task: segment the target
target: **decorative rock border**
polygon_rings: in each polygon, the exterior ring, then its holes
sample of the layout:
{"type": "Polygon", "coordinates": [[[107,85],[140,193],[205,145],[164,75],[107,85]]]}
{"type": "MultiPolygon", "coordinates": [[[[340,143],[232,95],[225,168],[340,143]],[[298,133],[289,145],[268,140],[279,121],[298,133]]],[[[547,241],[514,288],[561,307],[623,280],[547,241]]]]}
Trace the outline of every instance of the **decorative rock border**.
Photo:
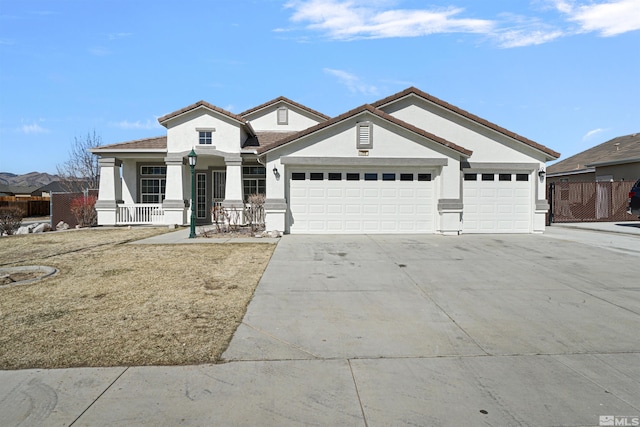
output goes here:
{"type": "Polygon", "coordinates": [[[59,271],[55,268],[47,266],[20,266],[18,267],[10,267],[0,268],[0,288],[33,283],[54,275],[59,271]],[[23,280],[14,281],[11,276],[19,274],[28,275],[30,278],[23,280]],[[7,278],[9,283],[5,283],[7,278]]]}

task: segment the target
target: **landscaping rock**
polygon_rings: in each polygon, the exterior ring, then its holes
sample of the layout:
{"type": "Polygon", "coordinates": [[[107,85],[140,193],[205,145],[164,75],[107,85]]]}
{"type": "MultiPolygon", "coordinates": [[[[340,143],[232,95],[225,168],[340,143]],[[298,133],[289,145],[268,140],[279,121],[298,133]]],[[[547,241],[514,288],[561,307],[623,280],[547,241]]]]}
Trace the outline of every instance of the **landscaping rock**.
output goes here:
{"type": "Polygon", "coordinates": [[[32,233],[34,228],[35,228],[36,224],[31,224],[26,226],[22,226],[14,233],[17,235],[23,235],[32,233]]]}
{"type": "Polygon", "coordinates": [[[50,225],[47,223],[39,223],[33,228],[32,233],[41,233],[50,231],[51,229],[50,225]]]}
{"type": "Polygon", "coordinates": [[[69,224],[65,223],[64,221],[60,221],[56,226],[56,230],[59,231],[63,230],[67,230],[70,228],[69,224]]]}

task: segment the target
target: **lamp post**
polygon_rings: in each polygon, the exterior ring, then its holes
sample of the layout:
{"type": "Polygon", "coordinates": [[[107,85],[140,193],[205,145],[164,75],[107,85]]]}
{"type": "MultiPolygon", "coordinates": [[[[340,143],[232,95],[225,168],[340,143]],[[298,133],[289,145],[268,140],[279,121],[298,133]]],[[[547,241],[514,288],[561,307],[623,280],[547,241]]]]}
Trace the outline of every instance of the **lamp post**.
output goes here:
{"type": "Polygon", "coordinates": [[[196,220],[195,207],[195,168],[197,161],[197,155],[193,147],[191,151],[188,155],[188,160],[191,172],[191,206],[190,229],[190,233],[189,238],[196,238],[195,227],[196,220]]]}

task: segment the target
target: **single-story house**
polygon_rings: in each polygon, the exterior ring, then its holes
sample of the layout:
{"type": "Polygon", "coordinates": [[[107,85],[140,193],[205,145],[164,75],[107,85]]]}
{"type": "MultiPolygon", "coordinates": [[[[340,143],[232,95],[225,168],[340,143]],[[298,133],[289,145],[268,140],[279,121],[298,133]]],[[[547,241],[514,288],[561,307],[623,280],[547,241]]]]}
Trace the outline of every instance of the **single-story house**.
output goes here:
{"type": "Polygon", "coordinates": [[[635,181],[640,178],[640,132],[628,135],[622,136],[610,140],[553,164],[547,168],[547,179],[549,183],[554,182],[600,182],[635,181]]]}
{"type": "Polygon", "coordinates": [[[242,205],[251,193],[265,194],[266,229],[295,233],[357,234],[362,233],[531,233],[543,231],[548,204],[545,195],[545,163],[557,159],[559,153],[441,100],[411,86],[403,91],[332,118],[281,96],[237,115],[202,100],[158,119],[168,132],[164,136],[102,146],[91,151],[98,156],[101,168],[99,198],[96,205],[99,225],[140,223],[187,224],[190,218],[191,174],[186,158],[193,148],[197,152],[195,202],[193,207],[198,223],[211,222],[211,207],[219,205],[233,210],[242,205]]]}

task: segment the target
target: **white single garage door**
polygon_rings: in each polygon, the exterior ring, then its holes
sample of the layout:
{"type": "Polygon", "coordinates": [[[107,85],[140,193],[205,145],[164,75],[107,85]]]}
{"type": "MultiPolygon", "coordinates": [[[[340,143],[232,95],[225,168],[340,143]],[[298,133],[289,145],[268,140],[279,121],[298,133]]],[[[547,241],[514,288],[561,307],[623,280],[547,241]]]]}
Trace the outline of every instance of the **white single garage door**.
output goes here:
{"type": "Polygon", "coordinates": [[[532,196],[530,176],[528,173],[490,172],[486,173],[465,173],[463,188],[463,233],[531,233],[532,209],[532,196]]]}
{"type": "Polygon", "coordinates": [[[335,234],[434,233],[434,186],[432,180],[433,172],[421,170],[386,170],[382,168],[371,168],[356,170],[293,170],[289,175],[289,232],[301,234],[325,233],[335,234]]]}

